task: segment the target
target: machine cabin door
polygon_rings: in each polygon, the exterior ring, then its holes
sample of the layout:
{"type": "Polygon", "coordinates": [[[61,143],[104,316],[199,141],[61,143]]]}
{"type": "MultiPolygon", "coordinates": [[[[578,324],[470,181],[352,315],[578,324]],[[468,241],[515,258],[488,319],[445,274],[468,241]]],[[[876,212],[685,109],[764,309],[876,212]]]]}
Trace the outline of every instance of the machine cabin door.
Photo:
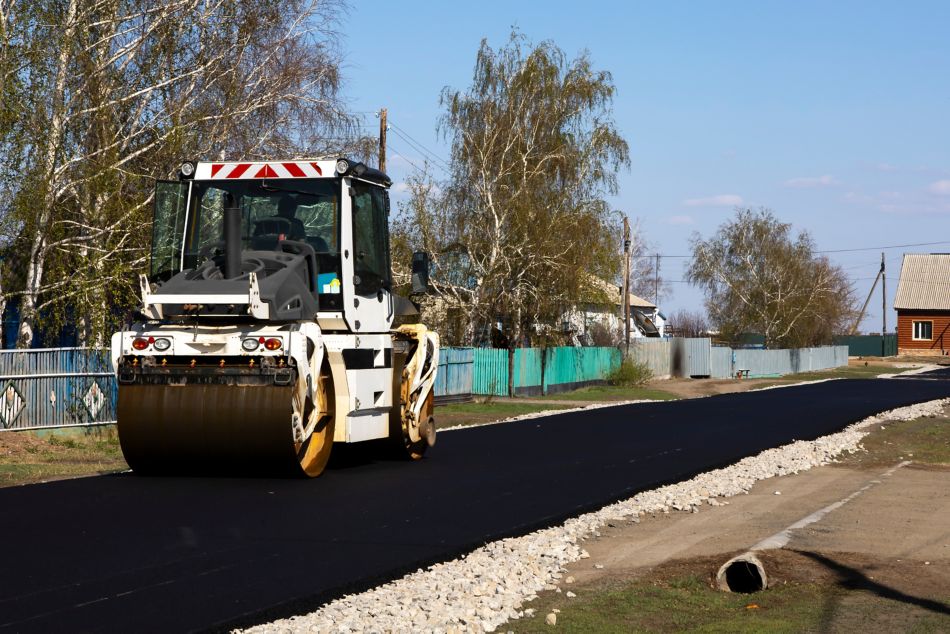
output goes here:
{"type": "Polygon", "coordinates": [[[349,217],[352,240],[348,255],[344,252],[344,286],[353,292],[344,297],[345,317],[348,326],[354,333],[379,333],[388,332],[394,316],[394,306],[392,297],[388,221],[388,193],[384,188],[353,179],[349,182],[348,195],[344,196],[343,214],[349,217]],[[350,208],[347,214],[346,202],[350,208]]]}

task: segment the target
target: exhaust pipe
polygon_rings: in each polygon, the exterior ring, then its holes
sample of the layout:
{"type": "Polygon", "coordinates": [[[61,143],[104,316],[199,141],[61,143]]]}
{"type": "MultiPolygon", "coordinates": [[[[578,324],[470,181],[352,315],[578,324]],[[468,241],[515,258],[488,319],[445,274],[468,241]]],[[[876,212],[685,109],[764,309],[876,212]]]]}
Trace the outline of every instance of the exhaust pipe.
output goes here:
{"type": "Polygon", "coordinates": [[[242,261],[241,254],[242,250],[241,237],[241,207],[225,207],[223,211],[223,234],[225,246],[225,255],[223,275],[225,279],[233,279],[239,277],[242,272],[242,261]]]}
{"type": "Polygon", "coordinates": [[[720,567],[716,576],[717,585],[719,589],[727,592],[744,593],[752,593],[767,589],[768,581],[764,567],[760,559],[750,551],[731,559],[720,567]]]}

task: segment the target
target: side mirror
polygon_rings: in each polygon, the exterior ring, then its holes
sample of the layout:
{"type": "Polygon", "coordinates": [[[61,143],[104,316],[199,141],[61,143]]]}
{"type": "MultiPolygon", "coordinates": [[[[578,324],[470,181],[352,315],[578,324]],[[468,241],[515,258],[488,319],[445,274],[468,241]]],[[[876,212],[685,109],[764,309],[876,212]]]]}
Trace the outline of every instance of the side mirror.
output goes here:
{"type": "Polygon", "coordinates": [[[412,294],[424,294],[428,292],[429,286],[429,270],[430,262],[428,252],[419,251],[413,253],[412,262],[412,269],[411,280],[412,294]]]}

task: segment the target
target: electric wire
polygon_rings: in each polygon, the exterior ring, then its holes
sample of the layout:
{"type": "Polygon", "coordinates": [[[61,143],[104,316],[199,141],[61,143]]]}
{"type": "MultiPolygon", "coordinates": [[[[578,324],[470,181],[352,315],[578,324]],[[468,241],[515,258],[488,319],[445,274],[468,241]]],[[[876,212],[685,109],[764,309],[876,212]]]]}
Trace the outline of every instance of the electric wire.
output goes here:
{"type": "Polygon", "coordinates": [[[413,137],[399,126],[391,121],[388,121],[389,125],[393,133],[400,137],[411,147],[441,169],[448,172],[450,169],[448,162],[413,137]]]}
{"type": "Polygon", "coordinates": [[[421,172],[423,170],[414,162],[403,154],[398,151],[392,144],[388,144],[388,148],[392,153],[392,154],[401,158],[404,160],[417,170],[421,172]]]}

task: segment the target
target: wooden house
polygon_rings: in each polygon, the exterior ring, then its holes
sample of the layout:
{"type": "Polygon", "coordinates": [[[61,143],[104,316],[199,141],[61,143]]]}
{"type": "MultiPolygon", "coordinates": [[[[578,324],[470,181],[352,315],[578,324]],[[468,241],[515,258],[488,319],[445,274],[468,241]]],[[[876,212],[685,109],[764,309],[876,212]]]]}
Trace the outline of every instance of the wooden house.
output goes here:
{"type": "Polygon", "coordinates": [[[950,254],[905,254],[903,260],[894,306],[898,316],[897,324],[898,354],[927,355],[950,355],[950,254]]]}

